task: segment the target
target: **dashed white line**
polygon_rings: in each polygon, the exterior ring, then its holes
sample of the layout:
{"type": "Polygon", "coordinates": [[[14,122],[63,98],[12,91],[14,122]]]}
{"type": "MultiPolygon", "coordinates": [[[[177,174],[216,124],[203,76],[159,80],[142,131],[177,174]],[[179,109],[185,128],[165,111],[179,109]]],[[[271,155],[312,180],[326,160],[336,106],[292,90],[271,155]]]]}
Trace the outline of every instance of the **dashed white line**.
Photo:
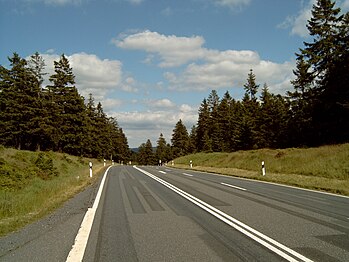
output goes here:
{"type": "Polygon", "coordinates": [[[164,171],[159,171],[160,173],[165,174],[167,173],[164,171]]]}
{"type": "Polygon", "coordinates": [[[192,177],[193,175],[185,173],[183,173],[183,175],[192,177]]]}
{"type": "Polygon", "coordinates": [[[237,189],[244,191],[248,190],[247,189],[240,187],[228,184],[224,183],[220,183],[223,185],[237,189]]]}

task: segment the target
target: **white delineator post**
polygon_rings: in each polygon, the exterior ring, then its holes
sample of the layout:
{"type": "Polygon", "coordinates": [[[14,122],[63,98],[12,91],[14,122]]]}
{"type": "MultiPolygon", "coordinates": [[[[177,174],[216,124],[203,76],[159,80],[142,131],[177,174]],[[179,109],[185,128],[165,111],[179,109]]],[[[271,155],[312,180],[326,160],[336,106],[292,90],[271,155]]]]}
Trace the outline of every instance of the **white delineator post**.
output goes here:
{"type": "Polygon", "coordinates": [[[106,159],[104,159],[104,168],[106,165],[106,159]]]}
{"type": "Polygon", "coordinates": [[[262,163],[262,175],[265,176],[266,175],[265,166],[265,164],[263,160],[262,163]]]}
{"type": "Polygon", "coordinates": [[[193,165],[192,164],[192,160],[190,160],[190,167],[191,169],[193,165]]]}
{"type": "Polygon", "coordinates": [[[92,162],[89,162],[90,174],[90,178],[92,178],[92,166],[93,166],[92,162]]]}

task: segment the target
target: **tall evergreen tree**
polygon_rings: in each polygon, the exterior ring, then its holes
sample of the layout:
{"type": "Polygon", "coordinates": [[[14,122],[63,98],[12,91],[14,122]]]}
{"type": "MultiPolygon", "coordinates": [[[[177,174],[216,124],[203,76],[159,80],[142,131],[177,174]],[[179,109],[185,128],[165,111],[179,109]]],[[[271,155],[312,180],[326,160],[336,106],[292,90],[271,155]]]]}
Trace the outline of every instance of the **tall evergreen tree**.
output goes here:
{"type": "Polygon", "coordinates": [[[258,122],[258,126],[260,134],[258,145],[259,148],[273,148],[284,147],[286,143],[285,137],[287,128],[288,106],[284,98],[279,95],[275,95],[270,93],[267,85],[265,84],[262,90],[261,97],[261,107],[258,122]]]}
{"type": "Polygon", "coordinates": [[[144,143],[139,147],[138,158],[138,163],[142,165],[152,165],[156,164],[156,160],[154,155],[151,141],[148,139],[146,143],[144,143]]]}
{"type": "Polygon", "coordinates": [[[189,137],[187,130],[181,119],[176,123],[173,133],[171,141],[172,145],[172,149],[174,157],[177,157],[185,155],[188,153],[188,149],[189,137]]]}
{"type": "Polygon", "coordinates": [[[343,131],[349,123],[349,115],[348,108],[344,105],[349,102],[348,81],[348,55],[349,51],[348,30],[349,25],[348,20],[348,12],[344,15],[340,15],[340,8],[335,8],[335,2],[330,0],[318,0],[313,6],[312,13],[312,17],[308,22],[307,27],[311,36],[313,36],[313,41],[309,43],[305,42],[305,49],[300,49],[301,53],[297,55],[297,60],[301,62],[297,63],[296,80],[293,82],[297,91],[290,96],[293,101],[293,108],[299,109],[305,107],[310,116],[305,115],[301,120],[306,120],[307,134],[303,140],[306,145],[318,145],[328,143],[335,143],[349,141],[349,136],[343,131]],[[301,87],[303,91],[299,95],[299,91],[301,87]]]}
{"type": "Polygon", "coordinates": [[[252,69],[250,69],[250,73],[248,75],[247,82],[248,83],[244,84],[245,93],[245,97],[254,102],[257,100],[256,93],[257,95],[259,85],[256,84],[256,78],[255,74],[254,74],[252,69]]]}
{"type": "Polygon", "coordinates": [[[232,102],[232,98],[229,93],[228,90],[224,95],[218,107],[218,115],[217,113],[218,123],[219,143],[220,143],[219,147],[220,151],[230,151],[232,147],[230,141],[231,143],[232,130],[231,126],[232,118],[231,120],[232,114],[231,106],[232,102]]]}
{"type": "Polygon", "coordinates": [[[62,55],[59,60],[54,62],[55,73],[48,79],[53,83],[49,87],[49,93],[51,105],[51,112],[50,112],[55,119],[51,119],[53,124],[53,130],[55,130],[54,138],[54,142],[58,151],[62,151],[68,153],[78,155],[83,153],[83,129],[85,109],[84,101],[82,96],[80,96],[75,86],[75,77],[71,68],[68,60],[65,55],[62,55]]]}
{"type": "Polygon", "coordinates": [[[155,157],[158,161],[161,160],[161,163],[165,163],[170,159],[168,155],[167,144],[165,138],[164,138],[162,133],[161,133],[158,140],[157,141],[157,145],[155,153],[155,157]]]}
{"type": "Polygon", "coordinates": [[[211,140],[209,136],[210,124],[210,111],[209,106],[206,99],[204,99],[199,109],[199,113],[197,126],[196,147],[198,151],[212,151],[211,140]]]}
{"type": "Polygon", "coordinates": [[[251,149],[258,146],[257,145],[260,138],[260,134],[258,132],[257,122],[259,111],[259,104],[257,100],[256,93],[257,95],[259,85],[256,84],[256,77],[252,69],[248,75],[247,82],[244,86],[245,90],[245,93],[242,104],[243,106],[243,116],[241,124],[240,141],[240,146],[244,149],[251,149]]]}
{"type": "Polygon", "coordinates": [[[207,100],[210,112],[209,125],[209,129],[208,134],[209,138],[210,138],[212,151],[217,152],[218,152],[222,150],[222,144],[223,144],[220,130],[219,117],[219,109],[220,99],[218,95],[216,90],[212,90],[207,100]]]}
{"type": "Polygon", "coordinates": [[[1,65],[0,70],[0,128],[2,131],[0,135],[0,143],[4,145],[11,146],[21,149],[35,149],[36,145],[32,142],[35,141],[36,126],[32,126],[36,121],[38,113],[37,109],[39,105],[38,93],[40,92],[38,80],[30,69],[28,68],[26,60],[22,58],[15,52],[12,57],[9,59],[11,68],[7,69],[1,65]]]}

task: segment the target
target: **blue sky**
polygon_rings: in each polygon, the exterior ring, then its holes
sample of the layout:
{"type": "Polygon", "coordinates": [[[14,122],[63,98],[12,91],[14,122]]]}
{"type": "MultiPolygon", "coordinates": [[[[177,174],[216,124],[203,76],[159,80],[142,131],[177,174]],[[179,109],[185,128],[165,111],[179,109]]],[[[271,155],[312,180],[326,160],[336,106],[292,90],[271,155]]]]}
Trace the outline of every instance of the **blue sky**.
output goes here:
{"type": "MultiPolygon", "coordinates": [[[[291,89],[290,81],[293,77],[292,71],[295,67],[295,54],[303,45],[303,41],[310,41],[305,25],[310,16],[310,11],[314,0],[105,0],[0,0],[0,65],[8,66],[7,57],[16,51],[23,57],[28,57],[37,51],[43,56],[46,62],[46,72],[52,73],[53,62],[63,53],[68,56],[76,78],[76,85],[82,95],[86,97],[91,92],[97,101],[101,101],[107,115],[116,117],[127,137],[131,147],[136,147],[150,139],[154,145],[162,132],[169,143],[174,126],[179,119],[183,120],[189,131],[196,122],[198,108],[203,99],[208,97],[211,90],[215,88],[221,96],[228,90],[234,98],[241,99],[243,92],[243,87],[250,69],[254,70],[258,85],[267,84],[272,92],[282,94],[291,89]]],[[[349,8],[349,0],[337,1],[337,6],[346,12],[349,8]]]]}

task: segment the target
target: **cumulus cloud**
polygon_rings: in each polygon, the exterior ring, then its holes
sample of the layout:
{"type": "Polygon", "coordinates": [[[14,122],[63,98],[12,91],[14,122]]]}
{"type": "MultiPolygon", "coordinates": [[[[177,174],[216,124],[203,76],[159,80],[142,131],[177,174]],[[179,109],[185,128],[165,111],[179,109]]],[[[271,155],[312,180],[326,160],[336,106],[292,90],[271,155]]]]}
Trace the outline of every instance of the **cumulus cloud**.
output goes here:
{"type": "MultiPolygon", "coordinates": [[[[75,77],[76,86],[81,94],[86,97],[91,92],[95,98],[99,100],[103,98],[108,91],[116,89],[120,89],[126,91],[130,91],[132,83],[129,79],[122,81],[122,64],[119,60],[100,59],[97,55],[82,53],[75,53],[67,57],[73,70],[75,77]]],[[[50,53],[42,54],[42,56],[45,61],[46,66],[45,70],[50,77],[54,72],[54,61],[58,61],[61,57],[59,55],[50,53]]],[[[44,84],[48,84],[47,79],[44,84]]]]}
{"type": "Polygon", "coordinates": [[[194,90],[204,91],[211,89],[238,87],[242,87],[246,80],[248,72],[252,67],[258,79],[263,83],[266,82],[272,90],[283,93],[292,86],[289,83],[293,75],[292,70],[295,67],[293,63],[287,62],[280,64],[269,61],[262,60],[257,52],[249,50],[228,50],[220,51],[203,47],[205,42],[202,36],[180,37],[172,35],[168,36],[156,32],[144,31],[128,35],[124,35],[118,38],[113,40],[118,47],[133,50],[144,50],[147,54],[146,62],[154,61],[154,55],[159,59],[158,66],[167,68],[185,66],[185,68],[179,73],[170,71],[164,72],[163,76],[167,81],[171,90],[181,91],[194,90]],[[288,80],[288,85],[284,84],[281,86],[286,89],[281,90],[279,83],[287,83],[288,80]]]}
{"type": "Polygon", "coordinates": [[[162,99],[156,100],[149,100],[145,103],[147,103],[149,107],[154,108],[160,108],[164,109],[173,108],[175,107],[175,103],[174,103],[170,100],[166,98],[162,99]]]}
{"type": "MultiPolygon", "coordinates": [[[[129,35],[124,34],[112,40],[115,45],[121,48],[132,50],[142,50],[152,54],[156,54],[160,59],[159,67],[176,67],[191,61],[196,60],[203,56],[202,50],[202,45],[204,44],[204,40],[202,36],[182,37],[178,37],[174,35],[168,36],[147,30],[145,31],[129,35]]],[[[152,56],[148,56],[145,62],[149,63],[155,58],[152,56]]]]}

